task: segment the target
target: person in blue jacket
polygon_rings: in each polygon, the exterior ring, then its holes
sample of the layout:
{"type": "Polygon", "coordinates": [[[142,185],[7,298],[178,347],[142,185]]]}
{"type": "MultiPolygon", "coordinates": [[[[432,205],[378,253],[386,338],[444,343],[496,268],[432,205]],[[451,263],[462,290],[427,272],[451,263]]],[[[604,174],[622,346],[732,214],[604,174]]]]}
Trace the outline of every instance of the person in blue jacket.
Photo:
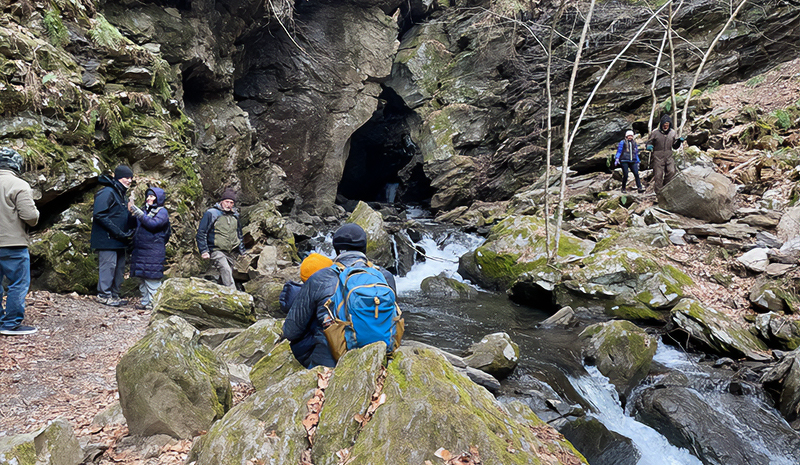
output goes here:
{"type": "Polygon", "coordinates": [[[93,218],[90,242],[91,248],[98,251],[99,266],[98,275],[98,301],[106,305],[118,307],[123,304],[119,297],[121,285],[123,281],[126,262],[126,249],[131,242],[136,223],[135,218],[129,213],[126,193],[133,180],[133,173],[130,167],[124,165],[120,165],[115,169],[113,177],[104,174],[99,176],[98,183],[105,186],[96,193],[93,208],[93,218]]]}
{"type": "MultiPolygon", "coordinates": [[[[323,331],[328,313],[324,304],[333,296],[340,278],[332,266],[315,272],[302,287],[297,297],[292,304],[283,326],[283,336],[293,344],[306,337],[309,331],[313,331],[314,347],[305,365],[308,369],[315,366],[335,367],[336,363],[332,355],[323,331]],[[316,319],[316,325],[311,323],[316,319]]],[[[333,245],[337,255],[334,261],[347,267],[368,261],[366,256],[367,238],[365,231],[355,223],[347,223],[333,234],[333,245]]],[[[392,290],[396,292],[395,278],[387,270],[380,269],[392,290]]]]}
{"type": "MultiPolygon", "coordinates": [[[[300,275],[302,283],[292,281],[288,281],[281,292],[279,298],[281,312],[288,313],[294,301],[299,294],[302,287],[314,273],[322,269],[332,266],[334,261],[327,257],[318,253],[310,253],[302,262],[300,266],[300,275]]],[[[297,360],[304,366],[308,366],[316,344],[314,338],[318,324],[316,318],[312,318],[309,322],[308,326],[301,338],[290,341],[290,349],[297,360]]]]}
{"type": "Polygon", "coordinates": [[[628,172],[631,171],[634,176],[638,192],[639,194],[644,192],[639,175],[639,164],[640,162],[638,148],[634,138],[634,131],[628,130],[625,135],[625,139],[620,141],[615,158],[615,166],[622,166],[623,176],[621,193],[627,193],[627,188],[628,172]]]}
{"type": "Polygon", "coordinates": [[[165,200],[165,194],[163,190],[157,187],[151,187],[146,190],[146,201],[142,208],[131,205],[130,210],[138,222],[133,237],[133,249],[131,257],[131,263],[130,276],[142,278],[139,288],[142,295],[141,306],[147,309],[152,309],[152,300],[159,286],[164,275],[163,271],[166,260],[166,246],[171,234],[169,214],[164,206],[165,200]]]}

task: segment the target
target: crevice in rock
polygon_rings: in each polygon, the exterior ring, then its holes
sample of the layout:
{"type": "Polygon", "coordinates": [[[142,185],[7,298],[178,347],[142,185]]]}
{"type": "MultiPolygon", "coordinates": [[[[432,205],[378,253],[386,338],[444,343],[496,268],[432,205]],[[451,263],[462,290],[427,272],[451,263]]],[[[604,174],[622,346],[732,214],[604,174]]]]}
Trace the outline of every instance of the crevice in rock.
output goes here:
{"type": "Polygon", "coordinates": [[[430,182],[423,172],[421,154],[413,139],[417,116],[392,89],[385,87],[379,97],[380,103],[372,118],[354,133],[351,138],[350,149],[338,189],[337,202],[343,204],[356,200],[396,203],[429,205],[432,194],[430,182]]]}

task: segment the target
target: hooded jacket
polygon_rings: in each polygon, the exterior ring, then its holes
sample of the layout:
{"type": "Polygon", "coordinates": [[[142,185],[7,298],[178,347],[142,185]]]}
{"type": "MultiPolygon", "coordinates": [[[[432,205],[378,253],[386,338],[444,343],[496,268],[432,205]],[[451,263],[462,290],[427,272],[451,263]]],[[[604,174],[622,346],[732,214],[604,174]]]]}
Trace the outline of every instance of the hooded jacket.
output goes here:
{"type": "Polygon", "coordinates": [[[90,247],[96,250],[117,250],[126,249],[131,235],[136,224],[135,218],[129,213],[125,196],[127,188],[117,180],[107,175],[101,175],[98,179],[98,183],[105,186],[96,193],[94,203],[90,247]]]}
{"type": "Polygon", "coordinates": [[[25,181],[17,176],[15,172],[9,169],[0,169],[0,247],[28,247],[28,237],[25,226],[35,226],[39,218],[39,212],[35,205],[30,185],[25,181]]]}
{"type": "Polygon", "coordinates": [[[672,157],[672,150],[680,147],[681,142],[677,137],[676,133],[672,127],[672,118],[668,115],[663,115],[659,124],[659,128],[653,131],[650,135],[646,145],[653,145],[653,158],[660,158],[668,156],[672,157]],[[662,129],[665,122],[669,123],[669,127],[666,132],[662,129]]]}
{"type": "MultiPolygon", "coordinates": [[[[292,304],[283,326],[283,335],[291,342],[301,341],[309,333],[313,334],[315,345],[307,362],[302,361],[307,367],[320,366],[334,367],[336,363],[331,354],[323,330],[322,324],[327,314],[324,304],[332,297],[336,289],[339,278],[338,273],[332,266],[315,272],[302,287],[297,297],[292,304]]],[[[367,262],[367,258],[364,253],[356,251],[344,251],[333,260],[347,267],[355,265],[359,261],[367,262]]],[[[396,285],[394,277],[388,271],[380,269],[390,287],[396,292],[396,285]]]]}
{"type": "Polygon", "coordinates": [[[147,279],[159,279],[163,277],[163,270],[166,259],[166,245],[170,236],[170,223],[168,211],[164,208],[165,194],[162,189],[154,187],[147,190],[146,195],[155,195],[156,199],[153,205],[145,205],[140,209],[141,215],[137,212],[137,224],[133,238],[134,247],[131,258],[131,276],[139,277],[147,279]]]}

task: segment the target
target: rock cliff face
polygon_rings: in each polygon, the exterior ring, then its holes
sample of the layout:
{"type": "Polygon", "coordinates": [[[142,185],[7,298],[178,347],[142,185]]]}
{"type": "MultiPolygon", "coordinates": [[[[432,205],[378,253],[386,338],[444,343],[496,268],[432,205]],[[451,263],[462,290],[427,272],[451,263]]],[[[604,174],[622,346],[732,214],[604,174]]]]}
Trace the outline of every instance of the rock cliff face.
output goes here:
{"type": "MultiPolygon", "coordinates": [[[[372,200],[385,183],[397,183],[397,199],[429,202],[433,210],[447,210],[481,201],[505,200],[537,178],[544,161],[546,41],[556,2],[476,1],[469,2],[369,0],[289,2],[182,0],[163,2],[120,0],[64,0],[49,4],[0,1],[1,96],[0,143],[17,148],[26,159],[43,217],[34,252],[34,273],[52,289],[88,291],[93,287],[94,258],[88,249],[89,213],[97,175],[121,162],[132,165],[140,182],[134,193],[140,196],[148,184],[165,187],[176,233],[170,253],[180,264],[175,274],[197,273],[202,266],[191,254],[193,230],[201,212],[227,186],[237,187],[244,206],[268,199],[282,215],[295,216],[301,211],[321,216],[338,215],[337,192],[355,200],[372,200]]],[[[645,133],[650,107],[650,81],[664,32],[653,26],[629,49],[626,59],[615,65],[589,105],[572,149],[571,164],[579,172],[600,168],[605,159],[591,156],[607,147],[631,126],[645,133]]],[[[699,86],[742,79],[796,55],[800,13],[789,0],[747,5],[717,46],[700,77],[699,86]]],[[[651,14],[640,6],[621,2],[600,4],[594,14],[576,90],[574,112],[576,117],[608,62],[651,14]]],[[[702,55],[729,13],[719,1],[691,0],[676,12],[676,89],[687,89],[702,55]]],[[[560,138],[568,78],[586,4],[571,5],[558,22],[553,67],[555,140],[560,138]]],[[[654,90],[662,103],[671,85],[666,71],[660,73],[654,90]]],[[[555,142],[556,162],[561,145],[555,142]]]]}

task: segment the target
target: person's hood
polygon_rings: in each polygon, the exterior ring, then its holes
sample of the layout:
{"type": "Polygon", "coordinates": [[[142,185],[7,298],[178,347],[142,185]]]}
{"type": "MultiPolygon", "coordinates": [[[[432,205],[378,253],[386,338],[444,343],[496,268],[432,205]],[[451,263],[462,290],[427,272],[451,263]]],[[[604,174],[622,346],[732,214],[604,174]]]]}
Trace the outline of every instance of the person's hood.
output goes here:
{"type": "Polygon", "coordinates": [[[163,207],[166,199],[165,193],[163,189],[156,187],[151,187],[147,189],[145,194],[145,198],[151,194],[155,195],[156,199],[155,206],[163,207]]]}
{"type": "Polygon", "coordinates": [[[661,118],[659,125],[659,129],[663,131],[663,125],[665,122],[669,123],[669,127],[668,130],[672,128],[673,124],[672,123],[672,118],[668,115],[663,115],[661,118]]]}
{"type": "Polygon", "coordinates": [[[127,188],[117,180],[111,176],[106,174],[101,174],[98,178],[98,183],[102,185],[113,187],[123,194],[127,191],[127,188]]]}

